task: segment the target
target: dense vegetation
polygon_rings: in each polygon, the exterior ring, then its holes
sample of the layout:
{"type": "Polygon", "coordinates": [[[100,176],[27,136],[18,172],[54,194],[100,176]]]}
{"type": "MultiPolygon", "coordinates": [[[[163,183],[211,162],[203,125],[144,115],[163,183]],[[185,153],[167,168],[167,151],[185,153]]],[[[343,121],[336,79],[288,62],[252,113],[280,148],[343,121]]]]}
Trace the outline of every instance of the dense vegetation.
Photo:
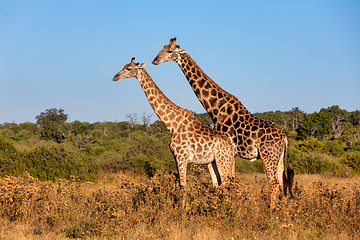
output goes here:
{"type": "MultiPolygon", "coordinates": [[[[158,170],[162,169],[171,173],[176,173],[174,160],[169,148],[170,136],[163,124],[159,121],[150,124],[151,115],[144,113],[139,117],[135,114],[129,114],[127,122],[100,122],[92,123],[75,121],[67,122],[68,117],[64,110],[52,108],[41,113],[35,117],[37,123],[4,123],[0,125],[0,176],[11,175],[19,176],[27,172],[40,180],[53,180],[58,178],[88,180],[94,181],[102,174],[122,172],[131,172],[137,175],[144,175],[150,177],[158,170]]],[[[306,114],[297,108],[287,112],[276,111],[254,114],[258,117],[275,122],[279,127],[285,130],[290,139],[289,158],[290,163],[297,173],[320,173],[343,177],[352,174],[360,173],[360,111],[349,112],[337,106],[333,106],[310,114],[306,114]]],[[[237,172],[244,173],[263,172],[261,160],[253,163],[237,158],[236,168],[237,172]]],[[[211,125],[212,121],[207,114],[195,114],[204,124],[211,125]]]]}
{"type": "MultiPolygon", "coordinates": [[[[288,134],[290,141],[288,161],[296,172],[294,190],[295,199],[279,202],[275,213],[269,214],[269,189],[261,160],[251,163],[250,161],[236,158],[236,182],[226,188],[212,189],[209,173],[205,167],[189,166],[188,191],[181,191],[176,181],[176,169],[173,157],[169,149],[170,136],[163,124],[158,121],[150,124],[151,114],[129,114],[127,122],[67,122],[68,117],[62,109],[48,109],[36,116],[36,123],[4,123],[0,125],[0,239],[61,239],[74,238],[93,239],[97,237],[101,239],[242,239],[246,238],[275,239],[293,238],[298,239],[358,239],[360,235],[359,228],[360,193],[359,184],[360,162],[360,111],[350,112],[333,106],[308,115],[297,108],[287,112],[282,111],[259,113],[254,115],[274,122],[288,134]],[[186,197],[186,209],[181,208],[181,200],[186,197]]],[[[208,114],[195,114],[205,124],[211,126],[212,122],[208,114]]]]}

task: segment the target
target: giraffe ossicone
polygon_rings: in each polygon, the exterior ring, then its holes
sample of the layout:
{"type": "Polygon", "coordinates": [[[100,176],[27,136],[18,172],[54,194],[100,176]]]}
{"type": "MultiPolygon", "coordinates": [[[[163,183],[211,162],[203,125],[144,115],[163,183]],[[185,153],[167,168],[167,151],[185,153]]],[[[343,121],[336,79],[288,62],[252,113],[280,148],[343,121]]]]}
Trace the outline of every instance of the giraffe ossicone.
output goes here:
{"type": "MultiPolygon", "coordinates": [[[[270,209],[274,210],[278,188],[280,188],[284,200],[286,193],[284,186],[291,186],[293,179],[286,176],[284,169],[284,164],[287,153],[288,142],[286,134],[272,122],[260,119],[250,113],[240,101],[239,99],[224,90],[202,71],[202,70],[183,48],[182,50],[179,45],[176,45],[176,38],[171,38],[169,44],[164,46],[163,48],[154,59],[152,63],[157,65],[163,62],[174,61],[177,63],[184,74],[197,97],[214,122],[214,127],[219,131],[226,133],[230,138],[236,147],[236,153],[239,157],[253,161],[261,159],[264,165],[269,183],[271,188],[271,198],[270,209]]],[[[292,195],[291,188],[289,187],[290,194],[292,195]]],[[[289,171],[294,171],[288,167],[289,171]]]]}
{"type": "Polygon", "coordinates": [[[186,187],[186,178],[187,164],[207,164],[209,169],[213,185],[216,187],[223,183],[227,183],[234,178],[235,160],[235,148],[233,144],[226,134],[206,126],[199,121],[191,112],[176,105],[167,98],[158,87],[144,68],[145,64],[135,63],[135,58],[132,58],[131,62],[127,64],[114,76],[113,80],[116,81],[120,79],[134,77],[138,80],[146,96],[154,111],[169,131],[171,135],[171,139],[170,148],[174,156],[179,175],[180,186],[186,187]]]}

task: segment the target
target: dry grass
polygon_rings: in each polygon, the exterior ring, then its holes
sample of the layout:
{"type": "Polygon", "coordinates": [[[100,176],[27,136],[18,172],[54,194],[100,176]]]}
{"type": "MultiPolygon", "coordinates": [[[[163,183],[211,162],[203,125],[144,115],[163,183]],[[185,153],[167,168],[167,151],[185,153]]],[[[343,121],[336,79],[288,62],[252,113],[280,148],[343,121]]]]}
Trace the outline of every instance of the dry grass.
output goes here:
{"type": "Polygon", "coordinates": [[[354,177],[346,179],[330,178],[314,175],[297,175],[294,189],[295,199],[289,199],[283,204],[280,200],[277,209],[272,215],[269,211],[269,189],[264,175],[237,175],[237,182],[228,188],[213,189],[206,170],[200,169],[192,172],[188,179],[188,187],[185,193],[179,189],[175,177],[164,172],[159,172],[151,179],[145,180],[122,174],[110,176],[95,184],[90,182],[80,183],[75,180],[62,180],[42,182],[29,176],[19,177],[6,177],[0,180],[0,239],[66,239],[71,238],[94,239],[293,239],[359,239],[360,209],[360,177],[354,177]],[[182,210],[181,203],[186,194],[186,207],[182,210]]]}

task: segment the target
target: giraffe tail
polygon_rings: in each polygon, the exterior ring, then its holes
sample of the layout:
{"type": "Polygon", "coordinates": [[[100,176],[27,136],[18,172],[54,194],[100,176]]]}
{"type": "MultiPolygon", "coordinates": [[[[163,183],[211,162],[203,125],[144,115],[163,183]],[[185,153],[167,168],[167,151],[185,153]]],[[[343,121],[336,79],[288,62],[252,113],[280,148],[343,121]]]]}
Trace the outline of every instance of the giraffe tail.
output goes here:
{"type": "Polygon", "coordinates": [[[294,198],[292,191],[293,182],[294,176],[294,170],[290,168],[289,163],[290,162],[286,161],[286,158],[288,154],[288,140],[286,139],[283,158],[284,164],[285,167],[285,160],[287,163],[287,169],[286,173],[284,170],[283,175],[284,189],[284,193],[285,197],[287,194],[287,190],[288,190],[290,195],[291,195],[291,198],[294,198]]]}

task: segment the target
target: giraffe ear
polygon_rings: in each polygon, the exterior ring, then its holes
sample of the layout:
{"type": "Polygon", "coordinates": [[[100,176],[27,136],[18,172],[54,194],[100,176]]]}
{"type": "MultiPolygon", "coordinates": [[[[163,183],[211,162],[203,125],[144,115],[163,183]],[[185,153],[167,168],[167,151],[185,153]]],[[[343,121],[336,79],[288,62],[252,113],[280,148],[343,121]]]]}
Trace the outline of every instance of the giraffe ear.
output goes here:
{"type": "Polygon", "coordinates": [[[147,63],[138,63],[137,66],[139,68],[144,68],[146,64],[147,63]]]}
{"type": "Polygon", "coordinates": [[[187,52],[187,50],[179,48],[177,48],[177,50],[179,54],[183,54],[187,52]]]}

